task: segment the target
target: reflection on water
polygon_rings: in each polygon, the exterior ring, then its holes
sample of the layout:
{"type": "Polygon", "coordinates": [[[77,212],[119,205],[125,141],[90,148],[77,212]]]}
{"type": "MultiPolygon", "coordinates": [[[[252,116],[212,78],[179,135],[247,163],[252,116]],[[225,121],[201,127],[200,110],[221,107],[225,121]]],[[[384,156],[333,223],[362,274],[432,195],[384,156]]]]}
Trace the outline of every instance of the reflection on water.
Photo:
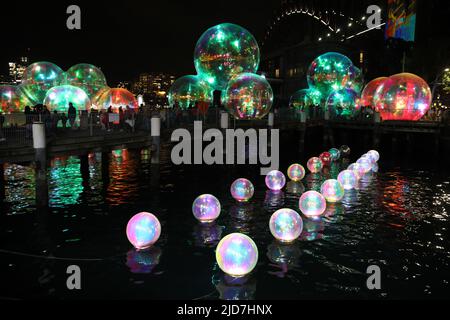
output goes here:
{"type": "Polygon", "coordinates": [[[161,254],[162,256],[162,251],[159,247],[155,246],[146,250],[139,250],[131,249],[127,254],[127,261],[126,263],[131,273],[138,274],[151,274],[160,262],[161,254]]]}
{"type": "Polygon", "coordinates": [[[201,247],[215,248],[222,238],[222,234],[224,227],[220,226],[214,222],[212,223],[206,223],[204,224],[200,223],[196,224],[194,228],[194,232],[195,242],[196,246],[201,247]]]}
{"type": "Polygon", "coordinates": [[[32,211],[35,205],[35,197],[36,193],[35,184],[35,170],[33,165],[25,166],[13,164],[5,164],[4,172],[5,194],[5,198],[4,202],[9,206],[8,214],[14,215],[27,213],[32,211]]]}
{"type": "Polygon", "coordinates": [[[80,159],[76,157],[61,157],[55,158],[51,161],[51,168],[49,173],[50,177],[49,182],[49,207],[63,207],[77,204],[83,190],[83,181],[80,168],[80,159]]]}
{"type": "Polygon", "coordinates": [[[276,276],[280,278],[284,278],[288,274],[289,270],[295,269],[299,267],[299,264],[302,253],[298,242],[289,243],[289,244],[279,242],[275,240],[267,247],[267,256],[272,265],[278,270],[274,271],[270,271],[269,274],[276,276]]]}
{"type": "Polygon", "coordinates": [[[232,301],[241,300],[254,300],[256,291],[256,280],[251,276],[247,276],[239,278],[235,278],[220,272],[213,277],[212,282],[219,294],[219,299],[224,300],[232,301]]]}

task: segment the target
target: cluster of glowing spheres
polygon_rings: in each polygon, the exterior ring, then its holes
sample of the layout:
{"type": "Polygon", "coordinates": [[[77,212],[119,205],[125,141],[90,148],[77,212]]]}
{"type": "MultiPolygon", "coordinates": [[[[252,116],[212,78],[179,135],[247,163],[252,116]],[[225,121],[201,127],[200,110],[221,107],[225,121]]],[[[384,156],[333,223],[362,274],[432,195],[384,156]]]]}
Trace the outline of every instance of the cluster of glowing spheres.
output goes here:
{"type": "Polygon", "coordinates": [[[270,190],[275,191],[279,191],[284,188],[284,187],[286,183],[286,179],[283,173],[277,170],[273,170],[266,175],[265,181],[266,185],[270,190]]]}
{"type": "Polygon", "coordinates": [[[345,170],[341,172],[340,172],[337,179],[345,190],[351,190],[356,188],[358,184],[358,177],[353,170],[345,170]]]}
{"type": "Polygon", "coordinates": [[[345,158],[346,157],[350,156],[351,152],[350,146],[349,148],[347,145],[342,145],[344,146],[341,146],[339,150],[341,154],[341,156],[345,158]]]}
{"type": "Polygon", "coordinates": [[[390,77],[381,84],[376,91],[374,100],[376,109],[380,114],[383,120],[401,120],[418,121],[425,115],[430,108],[432,98],[432,94],[430,88],[425,80],[413,74],[407,73],[402,73],[390,77]]]}
{"type": "Polygon", "coordinates": [[[322,162],[324,166],[329,166],[331,164],[332,160],[332,155],[328,152],[323,152],[319,157],[322,162]]]}
{"type": "Polygon", "coordinates": [[[341,154],[340,150],[339,150],[335,148],[331,148],[329,151],[329,152],[331,156],[332,161],[337,161],[341,158],[341,154]]]}
{"type": "Polygon", "coordinates": [[[378,162],[380,158],[380,155],[378,151],[374,150],[370,150],[367,154],[374,162],[378,162]]]}
{"type": "Polygon", "coordinates": [[[329,179],[324,182],[321,187],[321,194],[323,195],[327,202],[332,203],[340,202],[343,198],[345,194],[345,190],[341,183],[337,180],[333,179],[329,179]]]}
{"type": "Polygon", "coordinates": [[[107,109],[111,106],[114,111],[117,111],[121,106],[125,111],[126,105],[132,109],[138,109],[138,103],[135,97],[132,93],[125,89],[121,88],[110,88],[105,90],[100,90],[94,98],[95,104],[98,109],[107,109]]]}
{"type": "Polygon", "coordinates": [[[323,168],[323,164],[320,158],[314,157],[307,162],[307,166],[308,170],[312,173],[317,173],[321,172],[323,168]]]}
{"type": "Polygon", "coordinates": [[[36,62],[27,67],[24,72],[21,85],[21,89],[28,99],[33,105],[42,104],[45,98],[47,91],[53,87],[61,84],[63,80],[63,70],[55,64],[48,62],[36,62]]]}
{"type": "Polygon", "coordinates": [[[384,81],[388,79],[387,77],[379,77],[369,82],[365,87],[362,92],[360,104],[363,106],[373,106],[375,105],[374,100],[375,94],[377,90],[384,82],[384,81]]]}
{"type": "Polygon", "coordinates": [[[102,71],[98,68],[90,64],[81,63],[73,66],[66,71],[65,76],[65,84],[74,86],[83,89],[88,95],[91,100],[102,88],[107,87],[106,79],[102,71]]]}
{"type": "Polygon", "coordinates": [[[236,277],[242,277],[250,273],[256,266],[258,259],[258,248],[251,238],[243,234],[237,233],[233,233],[223,238],[219,243],[216,249],[216,260],[220,269],[227,274],[236,277]]]}
{"type": "Polygon", "coordinates": [[[235,76],[242,73],[254,73],[258,70],[260,59],[260,52],[258,44],[253,35],[245,29],[237,25],[228,23],[224,23],[215,26],[207,30],[199,39],[196,45],[194,55],[194,61],[197,72],[200,75],[216,90],[224,90],[227,86],[228,82],[235,76]]]}
{"type": "Polygon", "coordinates": [[[293,164],[288,168],[287,173],[289,179],[295,182],[298,182],[304,179],[306,173],[304,168],[302,165],[298,164],[293,164]]]}
{"type": "Polygon", "coordinates": [[[299,207],[301,211],[305,216],[310,217],[317,217],[323,215],[326,209],[326,200],[323,195],[316,191],[308,191],[303,193],[299,201],[299,207]]]}
{"type": "Polygon", "coordinates": [[[126,231],[127,237],[131,244],[137,249],[146,249],[150,247],[157,242],[161,234],[161,225],[159,221],[153,214],[147,212],[143,212],[137,214],[130,219],[127,226],[126,231]]]}
{"type": "Polygon", "coordinates": [[[357,92],[352,89],[340,89],[342,90],[335,91],[330,94],[327,100],[327,106],[330,113],[336,117],[348,118],[352,117],[355,111],[359,106],[360,100],[357,92]]]}
{"type": "Polygon", "coordinates": [[[307,89],[302,89],[293,94],[290,99],[290,107],[296,110],[303,110],[307,107],[311,106],[312,105],[320,105],[322,97],[322,94],[318,90],[311,88],[307,89]]]}
{"type": "Polygon", "coordinates": [[[237,119],[242,120],[246,120],[261,119],[267,115],[272,107],[274,96],[271,86],[265,78],[256,74],[248,73],[243,73],[233,78],[229,83],[224,94],[225,107],[229,113],[237,119]]]}
{"type": "Polygon", "coordinates": [[[210,223],[214,221],[219,217],[221,210],[221,206],[219,200],[214,196],[209,194],[205,194],[196,198],[192,205],[192,209],[194,217],[198,220],[203,223],[210,223]]]}
{"type": "Polygon", "coordinates": [[[239,202],[247,202],[253,197],[254,193],[254,187],[250,180],[244,178],[240,178],[240,179],[235,180],[231,186],[230,191],[233,198],[239,202]]]}
{"type": "Polygon", "coordinates": [[[334,91],[337,91],[346,88],[349,80],[349,69],[353,64],[349,58],[341,54],[333,52],[329,52],[318,57],[311,64],[307,73],[307,80],[310,88],[314,88],[320,91],[325,98],[334,91]]]}
{"type": "Polygon", "coordinates": [[[272,234],[276,239],[282,242],[291,242],[297,239],[301,235],[303,228],[303,221],[299,214],[295,211],[290,209],[280,209],[272,215],[269,223],[269,227],[272,234]]]}
{"type": "Polygon", "coordinates": [[[80,88],[74,86],[68,85],[54,87],[48,91],[44,100],[44,104],[48,107],[50,111],[67,112],[69,107],[69,103],[72,103],[74,107],[78,110],[89,110],[91,106],[90,100],[86,92],[80,88]]]}
{"type": "Polygon", "coordinates": [[[17,111],[21,111],[20,108],[20,101],[17,95],[16,90],[17,92],[17,87],[9,85],[0,85],[0,111],[2,111],[6,113],[17,111]]]}
{"type": "Polygon", "coordinates": [[[177,106],[182,109],[186,109],[193,108],[198,103],[210,103],[212,100],[212,91],[207,84],[201,77],[192,75],[188,75],[180,78],[175,81],[171,87],[169,91],[168,97],[169,103],[171,107],[177,106]]]}

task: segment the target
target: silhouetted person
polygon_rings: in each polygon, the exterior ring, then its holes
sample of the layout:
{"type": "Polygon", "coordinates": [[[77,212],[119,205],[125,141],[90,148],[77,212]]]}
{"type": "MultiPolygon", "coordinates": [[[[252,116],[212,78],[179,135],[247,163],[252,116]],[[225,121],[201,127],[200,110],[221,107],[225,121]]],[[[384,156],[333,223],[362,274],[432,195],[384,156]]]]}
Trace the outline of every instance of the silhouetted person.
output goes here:
{"type": "Polygon", "coordinates": [[[3,126],[5,121],[5,117],[1,111],[0,112],[0,142],[2,142],[6,141],[6,139],[3,133],[3,126]]]}
{"type": "Polygon", "coordinates": [[[69,103],[68,116],[69,121],[71,128],[74,128],[74,126],[77,114],[76,108],[74,107],[72,103],[69,103]]]}

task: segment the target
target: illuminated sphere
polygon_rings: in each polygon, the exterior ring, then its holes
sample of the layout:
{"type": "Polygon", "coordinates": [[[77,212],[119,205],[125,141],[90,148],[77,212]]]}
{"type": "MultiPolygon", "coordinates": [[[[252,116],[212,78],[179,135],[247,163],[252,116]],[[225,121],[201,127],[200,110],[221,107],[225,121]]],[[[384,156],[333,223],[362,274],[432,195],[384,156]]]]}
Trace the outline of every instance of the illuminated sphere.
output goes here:
{"type": "Polygon", "coordinates": [[[384,81],[388,79],[387,77],[379,77],[369,82],[365,87],[362,92],[361,99],[361,105],[364,106],[375,106],[374,99],[375,94],[377,90],[384,82],[384,81]]]}
{"type": "Polygon", "coordinates": [[[314,157],[307,162],[307,166],[308,170],[312,173],[317,173],[321,172],[323,168],[323,164],[320,158],[314,157]]]}
{"type": "Polygon", "coordinates": [[[364,173],[365,174],[372,170],[373,164],[373,162],[367,157],[361,157],[361,158],[357,160],[356,164],[359,164],[361,167],[361,169],[364,173]]]}
{"type": "Polygon", "coordinates": [[[431,90],[425,80],[413,74],[407,73],[401,73],[388,78],[376,92],[376,97],[374,98],[377,102],[376,108],[380,113],[383,120],[401,120],[418,121],[426,114],[430,107],[432,98],[431,90]]]}
{"type": "Polygon", "coordinates": [[[283,173],[277,170],[273,170],[266,175],[265,181],[266,185],[270,190],[274,191],[278,191],[284,188],[284,187],[286,183],[286,179],[283,173]]]}
{"type": "Polygon", "coordinates": [[[349,165],[348,170],[350,170],[354,172],[358,178],[359,179],[361,179],[365,174],[365,169],[358,163],[354,163],[349,165]]]}
{"type": "Polygon", "coordinates": [[[65,76],[65,84],[74,86],[83,89],[88,95],[91,100],[102,88],[107,87],[106,79],[102,71],[98,68],[90,64],[82,63],[73,66],[66,71],[65,76]]]}
{"type": "Polygon", "coordinates": [[[72,103],[74,107],[78,110],[89,110],[91,106],[90,100],[86,92],[80,88],[73,86],[67,85],[60,86],[54,87],[48,91],[44,101],[44,105],[48,107],[50,111],[67,112],[69,107],[69,103],[72,103]]]}
{"type": "Polygon", "coordinates": [[[326,208],[326,200],[323,195],[316,191],[306,191],[300,198],[299,203],[299,207],[301,211],[305,216],[310,217],[316,217],[320,216],[325,212],[326,208]]]}
{"type": "Polygon", "coordinates": [[[132,217],[129,221],[127,227],[126,231],[128,239],[133,246],[138,249],[144,249],[148,248],[157,242],[161,234],[161,226],[159,221],[153,214],[146,212],[141,212],[132,217]]]}
{"type": "Polygon", "coordinates": [[[340,173],[339,174],[337,179],[345,190],[350,190],[355,189],[358,183],[358,177],[353,170],[345,170],[340,173]]]}
{"type": "Polygon", "coordinates": [[[304,168],[302,165],[298,164],[293,164],[288,168],[287,173],[289,179],[295,182],[298,182],[304,179],[306,173],[304,168]]]}
{"type": "Polygon", "coordinates": [[[51,89],[52,87],[60,85],[64,79],[64,74],[62,69],[53,63],[47,62],[37,62],[28,66],[24,71],[21,86],[24,93],[32,105],[42,104],[45,98],[47,91],[51,89]]]}
{"type": "Polygon", "coordinates": [[[339,150],[340,152],[342,157],[348,157],[351,153],[351,148],[346,145],[342,145],[344,146],[341,146],[339,150]]]}
{"type": "Polygon", "coordinates": [[[20,107],[20,101],[17,95],[17,88],[16,86],[6,85],[0,85],[0,111],[2,111],[6,113],[13,112],[22,111],[20,107]]]}
{"type": "Polygon", "coordinates": [[[201,36],[196,45],[194,55],[194,63],[198,74],[205,78],[208,83],[216,90],[224,90],[232,77],[242,73],[254,73],[258,70],[260,59],[260,52],[258,44],[253,35],[245,29],[237,25],[228,23],[224,23],[215,26],[209,29],[201,36]]]}
{"type": "Polygon", "coordinates": [[[254,194],[254,187],[252,183],[248,180],[244,178],[240,178],[233,182],[230,189],[231,194],[233,198],[239,202],[246,202],[250,200],[253,196],[254,194]]]}
{"type": "Polygon", "coordinates": [[[358,68],[353,65],[349,67],[348,72],[348,80],[346,84],[346,88],[351,89],[357,93],[361,93],[361,91],[363,88],[363,81],[364,83],[362,71],[358,68]]]}
{"type": "Polygon", "coordinates": [[[358,107],[359,109],[359,102],[360,100],[358,96],[357,92],[351,89],[343,89],[341,90],[332,92],[329,96],[327,100],[326,104],[332,115],[347,118],[351,118],[358,107]]]}
{"type": "Polygon", "coordinates": [[[372,150],[367,153],[367,155],[371,158],[372,158],[374,162],[378,162],[380,158],[380,154],[375,150],[372,150]]]}
{"type": "Polygon", "coordinates": [[[322,162],[324,166],[329,166],[331,164],[332,160],[332,155],[328,152],[323,152],[319,157],[322,162]]]}
{"type": "Polygon", "coordinates": [[[101,110],[103,107],[104,106],[100,103],[103,103],[102,99],[103,95],[111,90],[111,88],[109,87],[103,87],[105,88],[101,88],[91,99],[91,104],[93,108],[97,110],[101,110]]]}
{"type": "Polygon", "coordinates": [[[137,101],[135,97],[132,93],[125,89],[121,88],[111,88],[107,90],[100,90],[94,98],[96,104],[98,109],[107,109],[111,106],[114,111],[117,111],[121,107],[125,111],[127,105],[132,109],[136,109],[139,107],[137,101]]]}
{"type": "Polygon", "coordinates": [[[312,105],[320,105],[322,97],[322,94],[318,90],[311,88],[307,89],[302,89],[298,91],[291,96],[290,103],[290,107],[295,109],[296,110],[304,110],[305,107],[308,107],[312,105]]]}
{"type": "Polygon", "coordinates": [[[176,104],[180,108],[185,110],[194,107],[197,102],[203,102],[210,103],[212,100],[212,91],[204,80],[198,76],[188,75],[180,78],[175,81],[170,88],[168,96],[169,104],[172,108],[176,104]]]}
{"type": "Polygon", "coordinates": [[[274,213],[271,217],[269,224],[270,230],[273,236],[278,240],[282,242],[291,242],[297,239],[301,235],[303,228],[303,221],[299,214],[295,211],[290,209],[280,209],[274,213]]]}
{"type": "Polygon", "coordinates": [[[219,243],[216,249],[216,260],[220,269],[227,274],[236,277],[241,277],[250,273],[256,266],[258,259],[258,248],[251,238],[243,234],[237,233],[233,233],[223,238],[219,243]]]}
{"type": "Polygon", "coordinates": [[[325,98],[334,91],[343,89],[347,86],[349,79],[349,69],[353,64],[349,58],[341,54],[333,52],[329,52],[320,56],[313,61],[308,70],[307,75],[307,79],[309,87],[318,89],[325,98]]]}
{"type": "Polygon", "coordinates": [[[327,202],[332,203],[340,202],[343,198],[345,194],[345,192],[344,188],[341,183],[337,180],[333,179],[329,179],[324,182],[321,187],[321,194],[323,195],[327,202]]]}
{"type": "Polygon", "coordinates": [[[221,206],[219,201],[214,195],[205,194],[197,197],[193,203],[192,210],[194,215],[196,219],[203,223],[210,223],[214,221],[219,217],[221,210],[221,206]]]}
{"type": "Polygon", "coordinates": [[[248,73],[244,73],[232,78],[227,87],[224,95],[225,101],[224,101],[226,110],[237,119],[242,120],[246,120],[261,119],[268,114],[272,106],[274,97],[272,89],[268,81],[263,77],[256,74],[248,73]]]}
{"type": "Polygon", "coordinates": [[[329,150],[329,152],[331,156],[332,161],[338,161],[340,159],[341,155],[340,151],[337,149],[335,148],[333,148],[329,150]]]}

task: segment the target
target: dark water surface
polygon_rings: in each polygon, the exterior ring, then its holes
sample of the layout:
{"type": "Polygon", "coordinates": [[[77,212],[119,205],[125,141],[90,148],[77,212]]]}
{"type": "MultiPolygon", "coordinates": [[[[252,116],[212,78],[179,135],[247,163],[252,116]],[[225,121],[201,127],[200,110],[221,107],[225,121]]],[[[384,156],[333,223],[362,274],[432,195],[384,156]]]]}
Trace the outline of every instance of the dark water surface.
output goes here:
{"type": "MultiPolygon", "coordinates": [[[[357,298],[450,298],[450,246],[449,242],[450,178],[448,171],[431,166],[429,162],[412,161],[412,165],[389,160],[381,151],[380,172],[365,177],[357,191],[347,193],[342,204],[329,205],[325,216],[319,220],[304,220],[305,226],[301,239],[287,246],[276,242],[270,234],[268,223],[271,214],[278,208],[288,207],[298,211],[298,198],[303,189],[317,189],[325,178],[338,176],[339,170],[367,150],[353,151],[350,160],[341,162],[322,175],[308,175],[300,185],[289,184],[282,194],[268,193],[258,167],[240,166],[173,166],[170,161],[170,147],[163,148],[162,163],[159,167],[151,166],[149,150],[119,150],[106,154],[92,153],[86,158],[69,156],[51,159],[48,173],[49,209],[38,209],[35,204],[36,186],[34,165],[5,164],[4,200],[1,206],[0,227],[0,298],[43,298],[193,299],[239,298],[244,299],[357,298]],[[243,232],[252,237],[259,248],[259,261],[256,269],[248,278],[238,280],[227,278],[215,264],[215,247],[222,236],[233,232],[243,232]],[[127,241],[125,227],[129,218],[140,211],[148,211],[157,215],[162,225],[162,236],[156,247],[146,252],[136,252],[127,241]],[[192,201],[203,192],[216,195],[222,203],[222,215],[214,225],[200,226],[193,217],[191,210],[192,201]],[[255,183],[256,195],[249,204],[239,205],[230,197],[229,186],[238,177],[248,177],[255,183]],[[73,292],[66,289],[66,268],[71,265],[79,265],[82,272],[82,290],[73,292]],[[368,291],[366,268],[373,264],[380,266],[382,273],[382,291],[368,291]]],[[[292,162],[305,163],[306,158],[316,154],[293,155],[286,151],[282,156],[282,171],[292,162]]],[[[282,150],[290,150],[286,142],[282,150]]]]}

